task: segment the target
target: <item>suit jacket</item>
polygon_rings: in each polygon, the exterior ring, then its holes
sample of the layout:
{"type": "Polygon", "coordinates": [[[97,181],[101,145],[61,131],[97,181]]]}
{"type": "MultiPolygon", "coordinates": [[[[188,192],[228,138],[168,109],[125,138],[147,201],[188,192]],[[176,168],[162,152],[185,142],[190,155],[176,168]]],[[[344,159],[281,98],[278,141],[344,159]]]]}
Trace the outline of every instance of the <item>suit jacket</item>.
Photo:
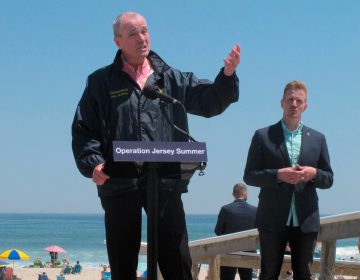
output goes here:
{"type": "Polygon", "coordinates": [[[236,199],[235,201],[229,204],[222,207],[219,213],[217,223],[215,229],[216,235],[220,235],[237,232],[245,230],[253,229],[255,227],[256,207],[249,204],[244,200],[236,199]]]}
{"type": "Polygon", "coordinates": [[[284,138],[281,121],[273,125],[256,131],[252,139],[248,154],[247,161],[244,173],[244,180],[247,184],[261,188],[259,195],[259,202],[256,220],[256,225],[259,229],[263,229],[273,231],[280,231],[285,228],[290,209],[292,196],[295,192],[295,205],[300,227],[303,232],[318,232],[320,228],[317,188],[323,189],[330,188],[333,183],[333,172],[331,168],[328,150],[325,137],[324,135],[308,127],[303,126],[301,148],[298,162],[300,165],[313,167],[317,169],[317,176],[311,181],[294,185],[277,181],[277,169],[291,166],[284,138]]]}

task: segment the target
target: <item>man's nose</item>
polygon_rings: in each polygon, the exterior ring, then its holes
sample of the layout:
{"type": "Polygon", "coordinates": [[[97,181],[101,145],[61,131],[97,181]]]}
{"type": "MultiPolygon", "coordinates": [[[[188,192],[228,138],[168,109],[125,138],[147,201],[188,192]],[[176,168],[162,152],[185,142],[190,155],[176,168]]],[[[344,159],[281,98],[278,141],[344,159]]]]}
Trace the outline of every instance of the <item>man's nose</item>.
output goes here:
{"type": "Polygon", "coordinates": [[[141,41],[145,41],[146,37],[146,35],[140,33],[138,37],[138,40],[141,41]]]}

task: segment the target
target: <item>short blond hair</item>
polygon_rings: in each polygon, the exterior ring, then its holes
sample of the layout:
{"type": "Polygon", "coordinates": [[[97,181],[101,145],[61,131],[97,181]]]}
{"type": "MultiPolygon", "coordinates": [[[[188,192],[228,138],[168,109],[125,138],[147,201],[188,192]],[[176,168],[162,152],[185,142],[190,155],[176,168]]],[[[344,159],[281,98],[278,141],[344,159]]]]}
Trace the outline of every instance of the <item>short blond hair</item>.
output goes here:
{"type": "Polygon", "coordinates": [[[307,89],[305,83],[301,81],[297,81],[295,80],[291,82],[290,82],[285,86],[283,94],[283,100],[288,91],[297,89],[298,90],[304,90],[306,95],[307,95],[307,89]]]}
{"type": "Polygon", "coordinates": [[[247,194],[247,186],[243,183],[238,183],[234,185],[233,189],[233,193],[234,197],[236,197],[237,198],[242,197],[247,194]]]}

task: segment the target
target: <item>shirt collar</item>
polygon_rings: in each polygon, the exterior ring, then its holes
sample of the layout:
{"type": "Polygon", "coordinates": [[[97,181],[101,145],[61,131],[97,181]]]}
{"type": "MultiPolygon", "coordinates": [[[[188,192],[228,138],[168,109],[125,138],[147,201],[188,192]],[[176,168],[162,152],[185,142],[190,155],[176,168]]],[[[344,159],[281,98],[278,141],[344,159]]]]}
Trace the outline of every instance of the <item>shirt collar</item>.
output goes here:
{"type": "Polygon", "coordinates": [[[121,58],[122,62],[122,70],[132,76],[134,74],[144,74],[151,70],[151,66],[147,58],[145,58],[143,64],[138,66],[137,70],[136,68],[135,70],[124,58],[122,54],[121,58]]]}
{"type": "Polygon", "coordinates": [[[281,122],[283,130],[286,133],[296,133],[296,134],[300,132],[301,132],[301,131],[303,127],[303,123],[301,120],[298,124],[296,129],[292,131],[288,129],[283,119],[282,118],[281,122]]]}

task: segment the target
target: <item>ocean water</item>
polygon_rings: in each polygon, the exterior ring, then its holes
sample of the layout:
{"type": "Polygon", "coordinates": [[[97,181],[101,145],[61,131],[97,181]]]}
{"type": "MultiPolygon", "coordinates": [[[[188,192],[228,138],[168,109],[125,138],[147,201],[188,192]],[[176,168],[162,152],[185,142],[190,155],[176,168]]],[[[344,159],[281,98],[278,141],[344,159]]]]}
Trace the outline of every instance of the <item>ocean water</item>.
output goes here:
{"type": "MultiPolygon", "coordinates": [[[[103,214],[0,214],[0,253],[8,249],[18,248],[31,256],[29,261],[15,261],[15,266],[24,266],[32,264],[36,257],[40,257],[43,262],[50,261],[49,253],[43,250],[46,246],[53,245],[57,245],[63,247],[67,252],[63,254],[59,254],[59,258],[69,258],[72,264],[79,260],[83,266],[93,267],[108,263],[106,248],[104,241],[105,237],[103,214]]],[[[217,215],[194,215],[186,215],[188,231],[190,240],[193,240],[215,236],[214,231],[217,215]]],[[[350,238],[337,241],[337,258],[349,260],[352,257],[360,261],[356,238],[350,238]]],[[[146,241],[146,215],[143,219],[142,241],[146,241]]],[[[139,270],[143,270],[146,265],[146,261],[145,257],[140,257],[139,270]]]]}

